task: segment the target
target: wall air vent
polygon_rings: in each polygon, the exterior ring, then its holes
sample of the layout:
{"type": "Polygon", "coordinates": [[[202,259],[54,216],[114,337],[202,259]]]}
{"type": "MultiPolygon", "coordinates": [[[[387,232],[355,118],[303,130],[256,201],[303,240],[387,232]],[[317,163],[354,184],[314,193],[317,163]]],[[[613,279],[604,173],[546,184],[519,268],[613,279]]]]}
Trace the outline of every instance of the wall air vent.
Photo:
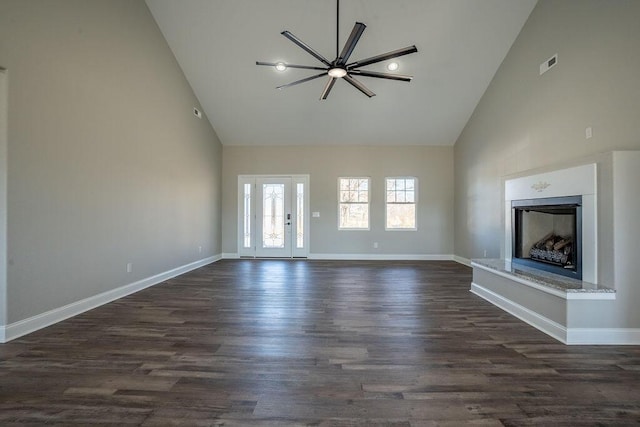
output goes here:
{"type": "Polygon", "coordinates": [[[540,75],[541,75],[557,64],[558,60],[558,54],[556,54],[552,56],[552,57],[540,64],[540,75]]]}

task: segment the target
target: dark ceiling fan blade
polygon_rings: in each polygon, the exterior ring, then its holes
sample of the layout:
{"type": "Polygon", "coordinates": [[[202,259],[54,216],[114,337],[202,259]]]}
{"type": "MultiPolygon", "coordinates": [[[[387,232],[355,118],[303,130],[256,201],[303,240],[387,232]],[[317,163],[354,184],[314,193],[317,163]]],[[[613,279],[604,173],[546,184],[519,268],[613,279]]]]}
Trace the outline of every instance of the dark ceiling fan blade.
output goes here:
{"type": "Polygon", "coordinates": [[[307,52],[323,63],[329,67],[332,66],[330,62],[320,54],[299,39],[294,35],[288,31],[283,31],[281,34],[287,38],[307,52]]]}
{"type": "Polygon", "coordinates": [[[346,75],[342,78],[370,98],[376,95],[360,82],[349,75],[346,75]]]}
{"type": "Polygon", "coordinates": [[[349,70],[350,74],[368,77],[372,77],[379,78],[394,80],[410,82],[412,80],[413,76],[384,73],[367,71],[363,70],[349,70]]]}
{"type": "Polygon", "coordinates": [[[332,77],[330,77],[321,95],[320,100],[324,100],[327,99],[327,98],[337,79],[338,78],[332,77]]]}
{"type": "Polygon", "coordinates": [[[356,22],[348,39],[346,42],[344,47],[337,60],[337,65],[341,66],[345,65],[352,53],[354,49],[366,27],[366,25],[360,22],[356,22]]]}
{"type": "Polygon", "coordinates": [[[353,63],[347,65],[347,69],[355,68],[364,66],[405,55],[417,52],[417,49],[415,45],[396,50],[372,57],[365,59],[357,61],[353,63]]]}
{"type": "Polygon", "coordinates": [[[298,80],[288,84],[276,87],[278,88],[276,89],[281,89],[296,85],[302,83],[316,79],[327,75],[327,73],[325,72],[313,76],[298,80]]]}
{"type": "Polygon", "coordinates": [[[306,69],[317,70],[326,70],[326,68],[313,66],[299,65],[283,63],[276,63],[270,62],[256,61],[256,65],[269,66],[275,67],[276,65],[281,64],[288,68],[306,69]]]}

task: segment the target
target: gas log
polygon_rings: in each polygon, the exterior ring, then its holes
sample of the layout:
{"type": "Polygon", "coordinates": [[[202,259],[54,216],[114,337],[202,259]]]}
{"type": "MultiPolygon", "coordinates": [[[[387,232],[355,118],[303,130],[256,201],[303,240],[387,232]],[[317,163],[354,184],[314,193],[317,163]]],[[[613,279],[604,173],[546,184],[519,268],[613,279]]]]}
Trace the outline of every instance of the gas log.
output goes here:
{"type": "Polygon", "coordinates": [[[566,237],[560,236],[553,233],[549,233],[533,245],[529,254],[530,258],[563,266],[571,265],[572,239],[570,236],[566,237]]]}

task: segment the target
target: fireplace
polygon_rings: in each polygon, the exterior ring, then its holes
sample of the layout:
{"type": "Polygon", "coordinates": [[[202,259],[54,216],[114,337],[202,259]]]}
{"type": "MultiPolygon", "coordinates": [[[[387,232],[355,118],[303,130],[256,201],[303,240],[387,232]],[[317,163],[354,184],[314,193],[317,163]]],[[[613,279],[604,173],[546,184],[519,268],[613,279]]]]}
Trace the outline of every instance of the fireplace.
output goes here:
{"type": "Polygon", "coordinates": [[[512,263],[532,267],[581,280],[582,272],[582,196],[568,196],[515,200],[511,200],[512,226],[512,263]]]}

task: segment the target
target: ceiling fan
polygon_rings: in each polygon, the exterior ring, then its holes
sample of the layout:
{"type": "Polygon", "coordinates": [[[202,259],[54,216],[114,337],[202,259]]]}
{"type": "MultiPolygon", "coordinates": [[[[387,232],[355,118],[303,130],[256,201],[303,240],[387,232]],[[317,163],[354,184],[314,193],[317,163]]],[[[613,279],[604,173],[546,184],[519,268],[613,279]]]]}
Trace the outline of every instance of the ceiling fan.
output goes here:
{"type": "Polygon", "coordinates": [[[308,77],[277,87],[277,89],[282,89],[313,80],[325,76],[329,77],[320,97],[321,101],[327,98],[336,81],[341,78],[369,97],[376,95],[353,76],[371,77],[409,82],[414,77],[410,76],[361,70],[361,67],[417,52],[415,45],[399,49],[350,63],[348,61],[366,27],[364,23],[356,22],[348,39],[340,53],[339,50],[339,22],[340,0],[336,0],[337,4],[336,47],[336,56],[334,60],[330,61],[290,32],[285,30],[281,34],[304,50],[322,63],[325,67],[289,64],[281,62],[276,63],[270,62],[256,61],[256,65],[272,66],[281,71],[292,68],[315,70],[323,70],[319,74],[308,77]]]}

